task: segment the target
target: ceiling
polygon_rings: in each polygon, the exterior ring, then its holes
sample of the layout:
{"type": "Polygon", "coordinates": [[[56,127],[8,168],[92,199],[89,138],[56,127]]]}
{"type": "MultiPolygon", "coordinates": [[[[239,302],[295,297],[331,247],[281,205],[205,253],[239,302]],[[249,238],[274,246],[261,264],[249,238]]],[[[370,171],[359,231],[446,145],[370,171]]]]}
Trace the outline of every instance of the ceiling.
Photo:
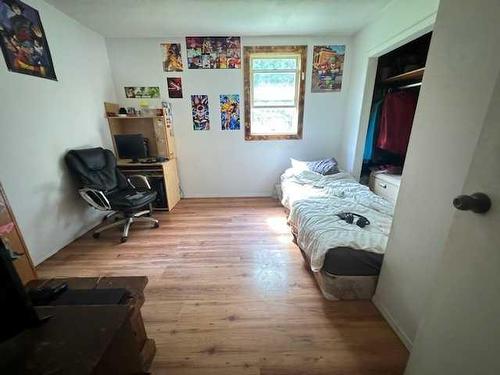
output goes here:
{"type": "Polygon", "coordinates": [[[352,34],[362,27],[392,0],[45,0],[82,24],[107,37],[182,37],[188,35],[240,35],[247,36],[352,34]]]}

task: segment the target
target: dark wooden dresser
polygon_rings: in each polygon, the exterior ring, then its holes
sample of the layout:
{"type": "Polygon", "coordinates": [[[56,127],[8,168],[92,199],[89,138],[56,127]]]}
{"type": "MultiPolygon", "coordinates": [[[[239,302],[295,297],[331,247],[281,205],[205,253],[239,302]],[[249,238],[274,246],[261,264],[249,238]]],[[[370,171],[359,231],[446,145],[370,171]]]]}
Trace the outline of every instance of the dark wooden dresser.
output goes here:
{"type": "Polygon", "coordinates": [[[124,288],[128,290],[131,296],[122,304],[108,305],[78,305],[80,304],[35,307],[40,316],[52,316],[47,322],[35,328],[29,329],[0,345],[0,373],[15,374],[146,374],[155,354],[155,342],[147,337],[140,309],[144,301],[144,289],[147,283],[147,277],[105,277],[101,278],[73,278],[45,280],[41,279],[29,281],[27,288],[55,285],[65,281],[70,289],[83,289],[87,290],[124,288]]]}

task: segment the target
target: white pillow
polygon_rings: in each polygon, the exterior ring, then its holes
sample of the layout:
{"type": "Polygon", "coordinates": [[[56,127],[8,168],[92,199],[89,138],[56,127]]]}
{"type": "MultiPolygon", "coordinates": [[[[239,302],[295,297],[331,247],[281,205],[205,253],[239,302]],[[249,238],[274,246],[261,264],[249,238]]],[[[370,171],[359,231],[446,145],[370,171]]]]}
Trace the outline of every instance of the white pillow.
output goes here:
{"type": "Polygon", "coordinates": [[[291,158],[290,159],[293,170],[300,171],[309,170],[308,165],[306,161],[302,161],[291,158]]]}
{"type": "Polygon", "coordinates": [[[300,172],[307,170],[324,175],[329,175],[339,173],[336,159],[332,157],[324,159],[311,161],[301,161],[291,158],[292,169],[295,171],[300,172]]]}

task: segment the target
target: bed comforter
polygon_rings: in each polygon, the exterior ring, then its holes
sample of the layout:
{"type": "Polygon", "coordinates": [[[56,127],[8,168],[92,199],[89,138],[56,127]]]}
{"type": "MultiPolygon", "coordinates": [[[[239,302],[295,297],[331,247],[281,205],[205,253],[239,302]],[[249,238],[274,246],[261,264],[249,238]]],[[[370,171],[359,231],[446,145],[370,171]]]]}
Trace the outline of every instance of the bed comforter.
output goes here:
{"type": "Polygon", "coordinates": [[[370,191],[369,188],[356,182],[352,176],[344,172],[326,176],[310,171],[297,171],[289,168],[281,177],[281,186],[283,194],[282,204],[290,210],[288,220],[297,230],[297,243],[306,254],[310,260],[312,271],[319,272],[323,266],[326,253],[331,249],[338,247],[346,247],[384,254],[386,247],[391,226],[393,213],[393,204],[370,191]],[[336,214],[342,212],[353,212],[367,217],[371,224],[362,228],[339,219],[336,214]]]}

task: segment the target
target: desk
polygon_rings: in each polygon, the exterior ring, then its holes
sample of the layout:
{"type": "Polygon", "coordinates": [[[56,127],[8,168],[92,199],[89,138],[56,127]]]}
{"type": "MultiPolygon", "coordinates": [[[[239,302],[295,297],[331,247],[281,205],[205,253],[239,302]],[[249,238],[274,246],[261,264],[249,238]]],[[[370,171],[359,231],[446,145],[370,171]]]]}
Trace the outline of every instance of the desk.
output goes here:
{"type": "Polygon", "coordinates": [[[153,190],[157,191],[159,195],[158,199],[153,205],[154,208],[160,210],[172,210],[180,199],[180,194],[179,181],[177,171],[177,163],[175,158],[163,162],[157,163],[132,163],[128,160],[118,160],[117,165],[120,170],[126,175],[140,174],[149,177],[153,190]]]}

